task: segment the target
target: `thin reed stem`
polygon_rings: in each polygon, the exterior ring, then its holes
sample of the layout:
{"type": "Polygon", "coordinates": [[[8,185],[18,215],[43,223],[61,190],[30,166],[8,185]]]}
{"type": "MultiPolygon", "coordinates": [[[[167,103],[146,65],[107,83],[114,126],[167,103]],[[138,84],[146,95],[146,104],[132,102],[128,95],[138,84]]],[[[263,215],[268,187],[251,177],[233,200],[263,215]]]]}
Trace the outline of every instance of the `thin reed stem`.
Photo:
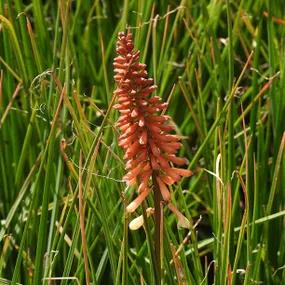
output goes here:
{"type": "Polygon", "coordinates": [[[154,209],[155,231],[155,236],[154,240],[155,252],[155,256],[157,275],[156,284],[159,285],[161,284],[161,265],[162,257],[161,259],[162,249],[162,244],[161,240],[163,237],[163,224],[162,205],[163,199],[161,195],[158,183],[156,181],[156,173],[153,173],[152,178],[153,182],[154,200],[154,209]]]}

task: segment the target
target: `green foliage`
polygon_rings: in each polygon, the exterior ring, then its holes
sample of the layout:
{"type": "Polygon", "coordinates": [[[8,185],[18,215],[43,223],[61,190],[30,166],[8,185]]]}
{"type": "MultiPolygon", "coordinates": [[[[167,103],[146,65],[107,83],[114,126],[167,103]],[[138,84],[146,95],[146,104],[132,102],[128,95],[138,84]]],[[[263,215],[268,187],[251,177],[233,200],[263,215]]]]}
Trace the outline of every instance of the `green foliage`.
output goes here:
{"type": "Polygon", "coordinates": [[[155,284],[156,267],[153,261],[153,243],[154,223],[152,217],[147,218],[144,227],[136,231],[129,231],[128,222],[142,214],[146,217],[145,209],[153,204],[152,198],[132,216],[125,215],[125,207],[136,195],[135,189],[129,189],[121,180],[125,170],[121,150],[117,144],[118,129],[113,125],[118,115],[112,108],[114,87],[112,65],[118,32],[128,27],[133,32],[136,48],[141,50],[141,61],[148,65],[148,70],[158,86],[157,94],[169,103],[168,113],[176,124],[177,132],[183,136],[183,149],[180,154],[189,159],[194,175],[170,189],[178,208],[190,219],[191,229],[178,229],[176,219],[166,207],[164,213],[163,261],[162,284],[285,284],[285,249],[284,212],[285,198],[284,127],[285,101],[283,93],[285,86],[284,42],[285,38],[285,7],[282,0],[219,1],[215,0],[147,1],[79,1],[1,0],[0,5],[0,152],[0,284],[84,284],[89,280],[91,284],[155,284]]]}

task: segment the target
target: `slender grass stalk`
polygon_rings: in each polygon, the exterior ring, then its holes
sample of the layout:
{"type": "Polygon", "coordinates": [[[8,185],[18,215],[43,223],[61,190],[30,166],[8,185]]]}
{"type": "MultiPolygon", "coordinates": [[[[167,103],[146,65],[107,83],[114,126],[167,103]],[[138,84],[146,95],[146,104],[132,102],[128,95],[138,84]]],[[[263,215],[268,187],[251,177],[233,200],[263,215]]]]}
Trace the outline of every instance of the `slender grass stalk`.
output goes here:
{"type": "Polygon", "coordinates": [[[90,276],[88,263],[87,246],[86,234],[85,230],[84,211],[83,199],[82,180],[82,153],[80,154],[79,167],[79,181],[78,179],[79,187],[78,185],[79,191],[79,208],[80,224],[81,236],[82,240],[82,244],[84,260],[84,266],[86,278],[86,285],[90,284],[90,276]]]}
{"type": "Polygon", "coordinates": [[[155,226],[154,243],[155,261],[155,265],[157,276],[156,280],[156,284],[161,284],[161,276],[162,272],[161,268],[162,264],[161,265],[162,255],[162,245],[161,241],[163,237],[163,224],[162,219],[163,221],[162,208],[162,203],[163,199],[160,193],[158,184],[156,181],[156,176],[155,172],[152,176],[152,180],[154,181],[153,192],[154,190],[154,214],[155,226]]]}

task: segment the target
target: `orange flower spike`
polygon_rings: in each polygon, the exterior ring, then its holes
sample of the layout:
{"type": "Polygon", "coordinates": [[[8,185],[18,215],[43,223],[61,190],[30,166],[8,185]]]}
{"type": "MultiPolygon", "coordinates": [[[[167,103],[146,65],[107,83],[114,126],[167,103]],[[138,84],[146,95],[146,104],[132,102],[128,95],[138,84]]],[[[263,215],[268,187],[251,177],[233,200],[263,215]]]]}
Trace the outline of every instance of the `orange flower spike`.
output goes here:
{"type": "MultiPolygon", "coordinates": [[[[117,99],[117,104],[113,107],[120,112],[120,116],[116,125],[120,130],[121,134],[119,140],[119,144],[125,151],[124,159],[126,160],[126,167],[127,173],[124,177],[124,181],[129,185],[137,184],[139,196],[127,206],[127,212],[134,212],[137,208],[146,198],[153,187],[155,177],[163,200],[167,203],[171,201],[171,196],[167,186],[179,181],[184,176],[189,176],[192,172],[189,170],[172,167],[174,163],[177,167],[188,163],[186,158],[180,158],[175,155],[182,145],[179,136],[168,133],[174,130],[173,125],[169,123],[170,116],[159,114],[167,108],[167,103],[163,103],[160,97],[150,95],[158,87],[153,84],[153,79],[148,78],[145,64],[139,63],[139,51],[135,51],[132,39],[132,33],[119,32],[116,50],[118,55],[114,60],[114,78],[118,88],[113,92],[117,99]]],[[[170,209],[177,215],[178,211],[170,202],[170,209]]]]}

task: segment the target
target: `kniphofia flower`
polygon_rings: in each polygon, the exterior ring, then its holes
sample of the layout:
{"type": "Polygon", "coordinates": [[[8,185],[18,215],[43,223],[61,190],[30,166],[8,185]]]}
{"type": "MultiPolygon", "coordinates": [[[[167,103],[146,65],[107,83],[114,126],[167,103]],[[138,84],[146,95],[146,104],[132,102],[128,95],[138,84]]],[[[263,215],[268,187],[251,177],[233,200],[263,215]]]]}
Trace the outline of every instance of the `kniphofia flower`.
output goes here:
{"type": "Polygon", "coordinates": [[[131,213],[135,211],[151,192],[154,184],[155,179],[162,197],[165,202],[176,215],[179,221],[182,226],[187,226],[187,220],[177,209],[171,202],[171,196],[169,190],[169,186],[177,182],[184,176],[189,176],[193,173],[189,170],[178,167],[188,163],[187,159],[176,156],[177,151],[182,147],[179,136],[170,133],[175,129],[171,124],[169,116],[160,114],[167,108],[167,103],[162,102],[161,97],[151,95],[157,87],[154,83],[152,78],[148,78],[148,74],[146,70],[146,65],[139,62],[140,52],[135,50],[132,39],[132,33],[119,32],[116,50],[118,55],[114,61],[114,69],[117,88],[114,93],[117,98],[117,104],[113,106],[121,113],[116,125],[120,130],[119,144],[125,151],[124,159],[126,162],[126,169],[127,173],[123,179],[129,186],[137,185],[138,196],[126,208],[127,212],[131,213]]]}

